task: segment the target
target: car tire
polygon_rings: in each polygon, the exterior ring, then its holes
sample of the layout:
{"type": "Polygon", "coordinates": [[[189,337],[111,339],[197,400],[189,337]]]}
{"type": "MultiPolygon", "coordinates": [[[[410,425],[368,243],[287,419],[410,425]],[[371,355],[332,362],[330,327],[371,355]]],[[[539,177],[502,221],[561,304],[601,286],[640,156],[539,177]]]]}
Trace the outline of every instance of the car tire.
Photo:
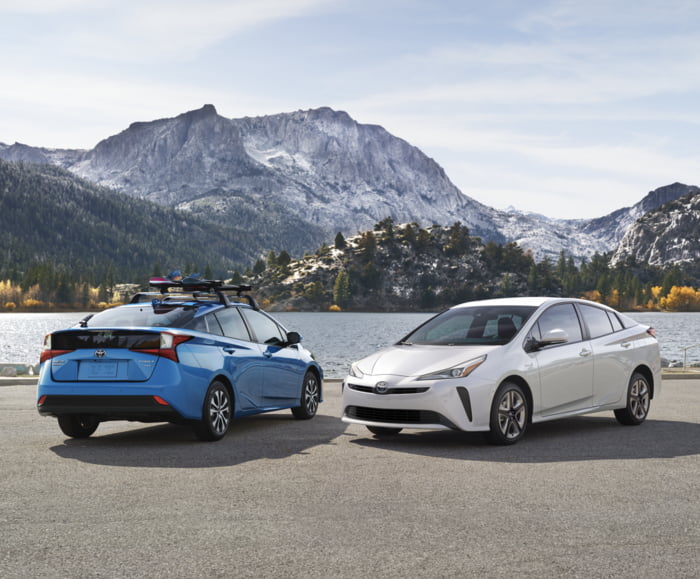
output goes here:
{"type": "Polygon", "coordinates": [[[646,418],[649,412],[651,392],[650,386],[646,377],[642,373],[635,372],[630,379],[626,398],[627,402],[624,408],[614,410],[615,417],[622,425],[640,425],[646,418]]]}
{"type": "Polygon", "coordinates": [[[308,371],[305,375],[302,385],[300,401],[300,406],[291,409],[294,418],[301,420],[305,420],[313,418],[317,412],[320,399],[320,384],[317,376],[313,371],[308,371]]]}
{"type": "Polygon", "coordinates": [[[487,439],[491,444],[508,445],[518,442],[525,434],[529,420],[529,413],[528,400],[522,387],[513,382],[504,382],[497,390],[492,402],[490,417],[490,429],[487,435],[487,439]]]}
{"type": "Polygon", "coordinates": [[[201,420],[194,423],[194,432],[198,439],[204,441],[217,441],[224,437],[228,430],[233,416],[233,402],[231,394],[229,390],[225,384],[219,381],[214,381],[209,387],[204,400],[201,420]]]}
{"type": "Polygon", "coordinates": [[[73,438],[87,438],[93,434],[99,425],[99,421],[95,416],[89,415],[61,415],[57,416],[60,429],[66,435],[73,438]]]}
{"type": "Polygon", "coordinates": [[[384,437],[395,436],[401,432],[402,428],[385,427],[373,426],[366,426],[369,431],[377,437],[384,437]]]}

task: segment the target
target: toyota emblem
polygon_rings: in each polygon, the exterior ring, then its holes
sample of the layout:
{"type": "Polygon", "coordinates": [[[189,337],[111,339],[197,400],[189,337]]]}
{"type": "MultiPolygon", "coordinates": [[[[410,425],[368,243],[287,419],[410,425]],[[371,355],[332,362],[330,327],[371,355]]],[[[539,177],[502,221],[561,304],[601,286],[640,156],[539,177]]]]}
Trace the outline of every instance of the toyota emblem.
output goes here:
{"type": "Polygon", "coordinates": [[[388,385],[385,381],[380,381],[375,385],[374,392],[377,394],[386,394],[388,390],[388,385]]]}

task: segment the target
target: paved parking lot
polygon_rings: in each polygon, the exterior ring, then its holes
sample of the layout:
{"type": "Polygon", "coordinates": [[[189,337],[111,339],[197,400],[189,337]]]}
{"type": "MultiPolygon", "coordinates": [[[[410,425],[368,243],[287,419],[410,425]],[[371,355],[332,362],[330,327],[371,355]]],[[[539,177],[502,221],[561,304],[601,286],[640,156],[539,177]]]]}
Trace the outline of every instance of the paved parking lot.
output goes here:
{"type": "Polygon", "coordinates": [[[0,577],[511,577],[700,577],[700,380],[666,380],[662,396],[653,402],[649,420],[640,427],[619,427],[611,412],[534,426],[521,443],[505,449],[486,445],[480,436],[451,432],[406,431],[393,440],[376,440],[362,427],[341,424],[339,383],[328,383],[320,414],[310,422],[297,422],[286,412],[238,420],[227,437],[219,443],[197,443],[187,427],[116,422],[101,425],[93,438],[81,442],[64,438],[54,419],[39,417],[34,408],[34,388],[25,385],[0,387],[0,577]]]}

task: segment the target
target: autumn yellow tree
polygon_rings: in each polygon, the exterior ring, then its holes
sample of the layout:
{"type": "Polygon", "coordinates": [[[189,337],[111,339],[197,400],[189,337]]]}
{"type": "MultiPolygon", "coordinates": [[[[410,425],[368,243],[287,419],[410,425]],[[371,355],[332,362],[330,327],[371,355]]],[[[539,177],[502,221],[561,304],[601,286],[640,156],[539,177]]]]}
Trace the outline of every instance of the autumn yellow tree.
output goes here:
{"type": "Polygon", "coordinates": [[[675,311],[696,311],[700,310],[700,292],[691,287],[685,286],[672,286],[668,295],[659,299],[659,306],[662,310],[675,311]]]}
{"type": "Polygon", "coordinates": [[[584,291],[581,297],[586,300],[592,301],[598,303],[602,303],[603,299],[600,291],[595,290],[584,291]]]}

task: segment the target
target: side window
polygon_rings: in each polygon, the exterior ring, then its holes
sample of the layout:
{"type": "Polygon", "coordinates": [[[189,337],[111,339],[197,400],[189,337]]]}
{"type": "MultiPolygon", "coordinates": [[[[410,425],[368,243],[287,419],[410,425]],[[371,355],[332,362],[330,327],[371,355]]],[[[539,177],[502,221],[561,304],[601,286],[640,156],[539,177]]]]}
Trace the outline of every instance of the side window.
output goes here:
{"type": "Polygon", "coordinates": [[[278,325],[273,320],[262,313],[255,310],[245,309],[242,312],[250,326],[254,335],[254,341],[266,344],[283,344],[286,338],[282,333],[278,325]]]}
{"type": "Polygon", "coordinates": [[[612,333],[613,329],[609,318],[606,311],[594,306],[579,305],[584,320],[589,330],[591,338],[595,338],[612,333]]]}
{"type": "Polygon", "coordinates": [[[614,333],[623,329],[623,326],[616,314],[615,314],[611,312],[607,312],[609,318],[613,328],[614,333]]]}
{"type": "Polygon", "coordinates": [[[222,336],[223,334],[220,326],[213,314],[209,313],[195,318],[183,327],[193,330],[222,336]]]}
{"type": "Polygon", "coordinates": [[[200,316],[195,318],[185,326],[186,328],[201,332],[207,333],[211,333],[208,328],[206,320],[205,321],[206,316],[200,316]]]}
{"type": "Polygon", "coordinates": [[[217,311],[215,315],[223,331],[223,335],[228,337],[246,341],[250,341],[250,336],[243,320],[239,312],[237,307],[231,307],[217,311]]]}
{"type": "Polygon", "coordinates": [[[542,337],[549,331],[556,329],[564,330],[568,336],[569,342],[577,342],[582,340],[582,334],[580,324],[573,304],[559,304],[551,307],[543,313],[538,322],[542,337]]]}

